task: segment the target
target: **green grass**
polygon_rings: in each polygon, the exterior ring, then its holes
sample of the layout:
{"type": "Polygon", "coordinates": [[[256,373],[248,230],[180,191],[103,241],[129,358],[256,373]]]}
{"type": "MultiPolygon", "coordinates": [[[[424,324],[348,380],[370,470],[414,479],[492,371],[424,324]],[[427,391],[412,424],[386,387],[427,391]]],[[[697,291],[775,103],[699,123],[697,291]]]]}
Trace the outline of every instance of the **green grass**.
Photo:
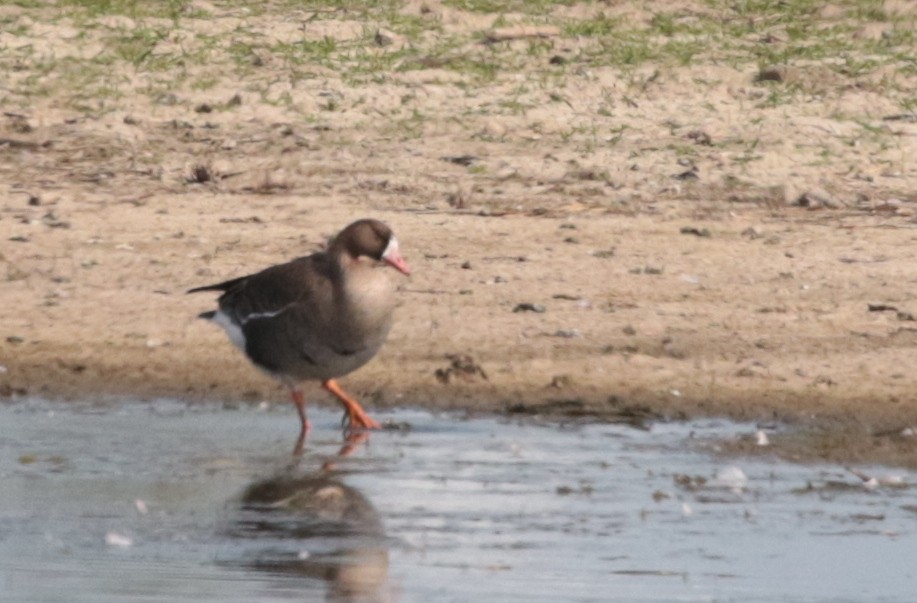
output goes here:
{"type": "Polygon", "coordinates": [[[152,54],[157,44],[168,35],[168,31],[139,27],[127,34],[114,36],[109,39],[109,46],[112,53],[115,58],[138,66],[145,62],[152,54]]]}
{"type": "Polygon", "coordinates": [[[55,4],[65,10],[69,7],[83,10],[85,15],[90,18],[106,15],[123,15],[135,19],[149,17],[169,18],[177,21],[181,16],[187,2],[182,0],[61,0],[55,4]]]}
{"type": "MultiPolygon", "coordinates": [[[[909,111],[914,106],[913,79],[917,74],[917,20],[890,15],[882,0],[700,0],[695,7],[670,8],[662,1],[648,4],[655,12],[643,20],[624,19],[600,3],[565,0],[443,0],[450,9],[490,15],[494,26],[522,23],[557,26],[561,37],[483,44],[481,31],[453,31],[434,13],[428,14],[399,0],[270,0],[258,4],[240,0],[214,0],[214,12],[228,9],[236,16],[243,8],[253,21],[259,15],[281,13],[304,23],[302,39],[279,42],[244,20],[233,33],[210,35],[194,23],[213,17],[181,0],[16,0],[15,4],[34,12],[33,22],[68,18],[86,42],[102,42],[104,50],[91,58],[72,62],[36,55],[28,47],[0,54],[0,68],[9,72],[17,65],[33,63],[27,77],[18,78],[17,88],[28,94],[53,94],[55,85],[68,88],[71,98],[83,97],[87,88],[108,99],[131,93],[127,81],[108,76],[120,66],[127,66],[152,89],[159,89],[160,75],[171,74],[172,83],[194,90],[209,89],[223,79],[246,81],[245,87],[258,90],[264,61],[284,67],[291,82],[313,77],[321,68],[338,74],[345,83],[357,89],[366,82],[398,82],[398,73],[439,68],[461,76],[455,86],[464,93],[506,83],[509,91],[518,88],[513,81],[522,72],[530,89],[559,90],[582,68],[619,70],[638,88],[637,68],[652,64],[658,70],[676,70],[705,63],[728,64],[741,71],[751,66],[821,64],[848,80],[858,80],[891,65],[894,74],[882,80],[883,91],[900,95],[899,104],[909,111]],[[355,39],[306,36],[310,23],[336,19],[363,23],[364,34],[355,39]],[[408,44],[380,48],[373,37],[380,27],[404,37],[408,44]],[[136,21],[136,27],[120,29],[99,18],[110,15],[124,15],[136,21]],[[883,23],[887,30],[879,37],[853,35],[868,23],[883,23]],[[549,59],[570,47],[564,62],[552,63],[549,59]],[[564,9],[579,3],[582,17],[564,9]],[[823,11],[830,3],[832,13],[826,18],[823,11]]],[[[759,101],[759,107],[775,107],[795,99],[800,92],[792,83],[763,83],[768,95],[759,101]]],[[[524,115],[535,100],[513,91],[496,103],[505,112],[524,115]]],[[[7,17],[3,25],[10,35],[28,36],[28,27],[7,17]]],[[[610,98],[597,112],[605,117],[615,114],[615,104],[610,98]]]]}
{"type": "Polygon", "coordinates": [[[548,15],[558,6],[570,6],[577,3],[573,0],[562,1],[540,0],[445,0],[443,4],[453,8],[476,13],[483,13],[499,15],[509,13],[519,13],[529,15],[548,15]]]}

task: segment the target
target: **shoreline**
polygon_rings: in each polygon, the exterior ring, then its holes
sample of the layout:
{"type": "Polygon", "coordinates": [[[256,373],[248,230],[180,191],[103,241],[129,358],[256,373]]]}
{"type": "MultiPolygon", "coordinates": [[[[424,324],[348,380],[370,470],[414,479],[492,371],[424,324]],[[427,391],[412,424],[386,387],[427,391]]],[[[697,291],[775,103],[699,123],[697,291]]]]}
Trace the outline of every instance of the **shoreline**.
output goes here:
{"type": "MultiPolygon", "coordinates": [[[[407,383],[390,380],[380,389],[377,375],[386,370],[371,363],[367,368],[369,375],[345,377],[341,384],[360,399],[371,415],[376,409],[411,408],[476,416],[500,416],[515,420],[533,420],[549,424],[578,423],[620,423],[642,428],[655,422],[682,421],[713,418],[756,423],[770,430],[771,446],[762,449],[755,444],[751,433],[721,444],[721,451],[728,455],[770,455],[797,462],[876,463],[913,467],[917,466],[915,438],[903,435],[911,424],[892,417],[887,399],[877,398],[839,401],[837,397],[819,393],[807,396],[795,396],[773,391],[734,396],[730,399],[697,399],[681,394],[633,390],[624,395],[606,393],[594,387],[505,387],[485,380],[477,383],[407,383]]],[[[113,373],[121,376],[115,380],[104,368],[86,361],[58,356],[56,362],[23,366],[8,362],[7,371],[0,376],[0,396],[10,402],[23,397],[37,397],[54,401],[98,399],[101,403],[130,399],[142,400],[169,398],[192,404],[290,404],[291,425],[295,414],[285,389],[243,362],[228,358],[228,369],[235,377],[225,380],[212,379],[205,389],[200,380],[182,380],[161,372],[153,381],[143,365],[115,364],[113,373]]],[[[326,408],[337,406],[318,386],[305,386],[309,402],[326,408]]],[[[204,367],[190,367],[190,375],[204,367]]]]}

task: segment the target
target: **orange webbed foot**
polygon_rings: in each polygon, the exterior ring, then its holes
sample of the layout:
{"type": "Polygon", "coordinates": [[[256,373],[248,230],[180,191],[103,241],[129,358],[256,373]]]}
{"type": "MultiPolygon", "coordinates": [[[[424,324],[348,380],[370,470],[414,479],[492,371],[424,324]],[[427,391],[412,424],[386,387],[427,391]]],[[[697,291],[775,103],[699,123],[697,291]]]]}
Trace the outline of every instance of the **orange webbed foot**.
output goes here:
{"type": "Polygon", "coordinates": [[[322,383],[324,388],[335,396],[342,404],[345,408],[345,414],[343,419],[343,423],[346,430],[361,429],[381,429],[382,425],[368,415],[358,402],[346,394],[341,388],[332,378],[322,383]]]}

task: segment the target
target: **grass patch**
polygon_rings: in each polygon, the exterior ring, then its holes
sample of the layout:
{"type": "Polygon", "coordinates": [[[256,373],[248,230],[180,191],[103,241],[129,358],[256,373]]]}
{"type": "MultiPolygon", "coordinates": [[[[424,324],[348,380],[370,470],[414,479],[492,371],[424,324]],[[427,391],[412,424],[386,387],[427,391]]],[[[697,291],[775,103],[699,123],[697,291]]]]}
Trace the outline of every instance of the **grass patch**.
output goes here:
{"type": "Polygon", "coordinates": [[[504,1],[498,0],[445,0],[443,5],[470,12],[492,14],[518,13],[528,15],[549,15],[557,6],[571,6],[578,3],[574,0],[508,0],[504,1]]]}
{"type": "Polygon", "coordinates": [[[123,35],[113,37],[109,39],[109,46],[114,56],[118,59],[138,66],[145,62],[153,52],[157,44],[167,36],[167,32],[141,27],[123,35]]]}
{"type": "Polygon", "coordinates": [[[176,21],[182,16],[186,4],[184,0],[62,0],[55,3],[63,9],[72,8],[83,9],[85,16],[90,18],[107,15],[121,15],[136,19],[148,17],[161,18],[168,18],[176,21]]]}
{"type": "MultiPolygon", "coordinates": [[[[443,0],[450,9],[493,15],[492,25],[513,24],[515,14],[561,29],[561,37],[481,44],[482,32],[451,28],[432,11],[426,12],[399,0],[276,0],[255,4],[238,0],[216,0],[214,11],[227,10],[230,16],[247,15],[251,18],[231,33],[211,34],[195,20],[206,13],[191,9],[188,0],[18,0],[16,4],[36,11],[33,22],[70,18],[88,42],[101,41],[105,49],[76,70],[89,72],[129,65],[134,74],[176,73],[175,82],[197,88],[215,86],[220,78],[259,79],[259,70],[268,62],[282,65],[294,81],[327,68],[351,86],[394,79],[398,72],[441,69],[462,75],[456,86],[465,91],[507,82],[523,73],[531,86],[562,87],[568,75],[582,68],[612,68],[628,74],[650,62],[662,70],[724,62],[735,67],[821,63],[847,79],[862,78],[891,65],[896,76],[884,79],[882,87],[903,94],[902,107],[914,105],[908,89],[917,73],[917,19],[890,14],[881,0],[733,0],[698,0],[697,4],[671,9],[662,1],[647,3],[650,11],[626,17],[601,4],[568,0],[443,0]],[[311,21],[337,19],[362,22],[365,33],[357,39],[308,38],[305,34],[311,21]],[[303,22],[303,39],[278,41],[254,25],[257,15],[276,14],[303,22]],[[122,14],[135,20],[137,27],[114,31],[99,17],[122,14]],[[381,48],[374,38],[380,28],[392,30],[408,43],[381,48]],[[884,24],[882,35],[854,36],[865,24],[884,24]],[[581,4],[581,18],[565,8],[581,4]],[[152,19],[170,19],[170,27],[152,19]],[[553,59],[569,47],[572,53],[553,59]],[[188,76],[204,70],[207,77],[188,76]]],[[[766,84],[769,94],[759,106],[776,106],[796,97],[791,85],[766,84]]],[[[12,69],[16,61],[41,63],[45,58],[18,51],[0,59],[0,68],[12,69]]],[[[523,115],[528,108],[527,100],[511,95],[497,103],[509,112],[523,115]]],[[[40,93],[52,93],[41,77],[19,78],[18,82],[40,93]]],[[[123,83],[103,76],[102,93],[114,98],[123,83]]],[[[28,36],[27,27],[10,20],[5,26],[10,34],[28,36]]],[[[58,84],[87,84],[73,76],[57,78],[58,84]]],[[[609,103],[599,110],[610,116],[614,105],[609,103]]],[[[47,73],[47,68],[39,66],[35,74],[47,73]]]]}

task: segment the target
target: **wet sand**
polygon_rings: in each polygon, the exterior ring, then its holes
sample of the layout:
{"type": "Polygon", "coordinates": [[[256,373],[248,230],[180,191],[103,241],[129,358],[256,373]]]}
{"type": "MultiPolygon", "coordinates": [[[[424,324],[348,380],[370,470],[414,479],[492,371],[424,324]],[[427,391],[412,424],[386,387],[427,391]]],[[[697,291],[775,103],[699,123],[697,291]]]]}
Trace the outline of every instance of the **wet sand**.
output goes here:
{"type": "MultiPolygon", "coordinates": [[[[874,452],[889,462],[908,462],[912,446],[908,438],[873,437],[917,425],[916,382],[906,363],[917,332],[899,314],[908,310],[914,258],[908,228],[882,228],[884,220],[866,216],[816,216],[790,212],[779,218],[747,210],[738,218],[687,221],[610,215],[562,218],[400,213],[368,209],[312,210],[305,217],[284,219],[301,200],[255,199],[266,217],[264,224],[221,222],[253,211],[250,202],[226,207],[225,199],[172,197],[157,202],[171,209],[151,232],[157,209],[119,204],[95,211],[73,206],[71,229],[53,231],[42,225],[15,226],[32,234],[29,243],[15,244],[7,255],[8,268],[21,274],[4,288],[1,386],[6,396],[36,395],[72,399],[113,396],[172,397],[199,402],[287,400],[286,390],[249,365],[218,329],[194,317],[214,303],[207,295],[185,296],[185,288],[238,275],[318,246],[323,237],[355,215],[379,215],[395,227],[415,272],[403,282],[395,329],[377,359],[342,382],[371,409],[401,406],[613,420],[643,414],[677,419],[717,414],[743,420],[786,421],[846,434],[817,455],[860,457],[874,452]],[[779,235],[779,246],[740,235],[750,222],[779,235]],[[678,233],[685,223],[713,230],[714,236],[702,239],[678,233]],[[521,303],[543,304],[545,313],[513,311],[521,303]],[[900,311],[869,312],[871,303],[893,304],[900,311]],[[596,257],[591,250],[615,247],[614,257],[596,257]],[[646,274],[645,266],[659,266],[662,274],[646,274]],[[579,245],[562,242],[575,231],[579,245]],[[271,207],[287,207],[270,221],[271,207]]],[[[323,392],[313,387],[313,403],[329,403],[323,392]]]]}

